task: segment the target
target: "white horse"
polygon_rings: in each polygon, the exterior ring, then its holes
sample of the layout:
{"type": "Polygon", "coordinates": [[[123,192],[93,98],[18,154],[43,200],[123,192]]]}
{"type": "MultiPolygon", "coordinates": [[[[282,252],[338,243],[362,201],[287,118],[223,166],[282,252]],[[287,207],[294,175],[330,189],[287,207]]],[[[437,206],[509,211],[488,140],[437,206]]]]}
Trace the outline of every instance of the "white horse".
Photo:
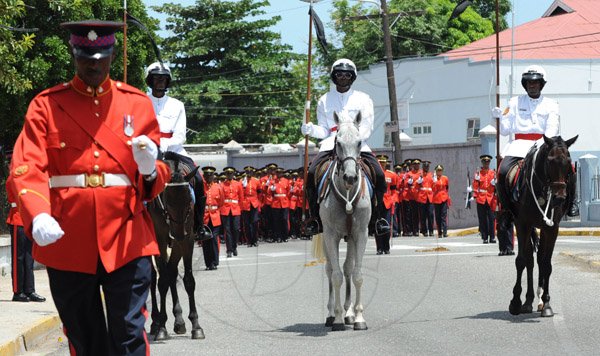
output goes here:
{"type": "Polygon", "coordinates": [[[326,257],[326,271],[329,282],[328,316],[326,320],[326,326],[331,326],[333,331],[345,330],[345,324],[354,325],[354,330],[367,330],[367,324],[363,317],[363,310],[361,289],[363,284],[362,261],[368,237],[368,225],[371,214],[371,196],[360,163],[361,141],[358,128],[361,120],[360,112],[354,119],[334,113],[334,118],[337,125],[337,134],[335,140],[334,159],[330,186],[320,205],[320,214],[323,225],[324,244],[326,257]],[[342,239],[347,240],[347,251],[342,274],[339,263],[339,244],[342,239]],[[346,283],[346,293],[344,305],[342,310],[340,291],[344,276],[346,283]],[[356,289],[356,296],[354,306],[351,300],[351,281],[356,289]]]}

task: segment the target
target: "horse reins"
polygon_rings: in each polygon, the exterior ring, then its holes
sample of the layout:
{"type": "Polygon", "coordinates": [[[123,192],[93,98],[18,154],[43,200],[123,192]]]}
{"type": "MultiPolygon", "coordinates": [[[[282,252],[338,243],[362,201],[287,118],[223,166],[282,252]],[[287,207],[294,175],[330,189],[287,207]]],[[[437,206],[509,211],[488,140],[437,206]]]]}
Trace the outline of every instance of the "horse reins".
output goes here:
{"type": "MultiPolygon", "coordinates": [[[[177,224],[183,224],[189,216],[189,209],[186,213],[186,217],[185,215],[183,222],[178,222],[175,218],[174,220],[163,202],[162,196],[160,193],[157,198],[166,220],[167,224],[170,224],[170,222],[173,222],[177,224]]],[[[165,186],[165,190],[169,187],[182,186],[189,186],[189,182],[180,182],[176,183],[166,183],[165,186]]]]}

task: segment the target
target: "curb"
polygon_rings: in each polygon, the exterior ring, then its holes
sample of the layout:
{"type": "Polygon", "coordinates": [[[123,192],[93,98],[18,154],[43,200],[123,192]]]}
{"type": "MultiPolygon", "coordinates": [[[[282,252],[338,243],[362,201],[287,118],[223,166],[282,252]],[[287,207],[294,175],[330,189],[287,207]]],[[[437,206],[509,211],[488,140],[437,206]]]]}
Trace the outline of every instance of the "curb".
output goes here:
{"type": "MultiPolygon", "coordinates": [[[[565,228],[559,228],[558,236],[600,236],[600,228],[581,229],[565,228]]],[[[449,237],[458,237],[470,235],[479,233],[478,227],[471,227],[473,228],[459,229],[447,232],[449,237]]]]}
{"type": "Polygon", "coordinates": [[[7,356],[19,355],[24,354],[30,349],[40,342],[54,330],[60,330],[61,322],[58,315],[48,316],[40,319],[19,335],[14,340],[6,342],[6,343],[0,346],[0,355],[7,356]]]}
{"type": "Polygon", "coordinates": [[[600,271],[600,261],[591,259],[586,257],[585,255],[576,254],[571,252],[565,252],[560,252],[560,255],[568,257],[578,262],[585,264],[594,269],[598,271],[600,271]]]}

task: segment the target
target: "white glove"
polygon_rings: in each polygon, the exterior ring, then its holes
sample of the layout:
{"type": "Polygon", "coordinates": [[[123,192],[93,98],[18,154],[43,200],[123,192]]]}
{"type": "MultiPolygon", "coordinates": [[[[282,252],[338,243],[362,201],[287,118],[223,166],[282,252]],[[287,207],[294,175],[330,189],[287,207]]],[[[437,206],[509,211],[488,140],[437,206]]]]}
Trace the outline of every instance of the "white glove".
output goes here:
{"type": "Polygon", "coordinates": [[[469,200],[470,201],[474,201],[475,199],[476,198],[472,196],[469,200]]]}
{"type": "Polygon", "coordinates": [[[149,175],[153,173],[155,169],[155,162],[157,158],[158,153],[158,149],[155,143],[145,135],[140,136],[132,138],[132,149],[133,155],[138,167],[140,174],[145,175],[149,175]]]}
{"type": "Polygon", "coordinates": [[[64,234],[64,232],[61,228],[58,223],[53,217],[46,213],[41,213],[34,217],[32,227],[32,232],[33,238],[39,246],[46,246],[50,244],[54,243],[61,238],[64,234]]]}
{"type": "Polygon", "coordinates": [[[495,118],[500,118],[502,115],[502,110],[498,107],[494,107],[492,110],[492,117],[495,118]]]}
{"type": "Polygon", "coordinates": [[[433,182],[437,182],[438,178],[437,179],[437,174],[434,174],[433,177],[433,182]]]}
{"type": "Polygon", "coordinates": [[[420,176],[417,181],[418,184],[422,184],[423,182],[423,178],[424,177],[420,176]]]}
{"type": "Polygon", "coordinates": [[[290,189],[290,192],[294,192],[295,189],[293,185],[290,189]]]}
{"type": "Polygon", "coordinates": [[[276,189],[275,185],[273,185],[270,187],[271,191],[275,191],[276,189]]]}
{"type": "Polygon", "coordinates": [[[413,178],[412,177],[408,179],[408,184],[411,185],[413,184],[413,178]]]}
{"type": "Polygon", "coordinates": [[[242,181],[242,185],[244,188],[247,187],[247,178],[244,178],[242,181]]]}
{"type": "Polygon", "coordinates": [[[307,123],[303,123],[301,127],[301,131],[303,135],[312,135],[313,131],[313,123],[311,122],[307,123]]]}
{"type": "Polygon", "coordinates": [[[475,176],[474,180],[475,179],[477,181],[481,180],[480,179],[480,177],[479,173],[476,173],[475,176]]]}
{"type": "Polygon", "coordinates": [[[473,190],[472,186],[468,186],[467,188],[467,192],[469,193],[473,191],[473,190]]]}
{"type": "Polygon", "coordinates": [[[490,183],[493,187],[494,186],[496,185],[496,179],[495,178],[491,180],[490,183]]]}

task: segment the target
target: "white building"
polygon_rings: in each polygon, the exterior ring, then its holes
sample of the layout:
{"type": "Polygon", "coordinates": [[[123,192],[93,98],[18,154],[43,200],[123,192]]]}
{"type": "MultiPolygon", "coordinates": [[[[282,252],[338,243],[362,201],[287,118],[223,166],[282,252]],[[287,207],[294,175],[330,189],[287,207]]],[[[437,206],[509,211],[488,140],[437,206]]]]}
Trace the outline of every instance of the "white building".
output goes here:
{"type": "MultiPolygon", "coordinates": [[[[500,106],[505,107],[510,97],[525,93],[520,82],[521,74],[528,65],[537,64],[543,66],[547,73],[547,82],[542,94],[558,101],[561,115],[561,137],[568,138],[579,134],[579,139],[571,149],[574,159],[588,152],[600,157],[600,3],[596,0],[556,0],[541,18],[500,33],[500,106]]],[[[479,129],[490,124],[495,125],[491,118],[491,108],[496,106],[496,35],[491,36],[445,53],[437,57],[394,60],[397,97],[399,102],[408,104],[408,118],[404,130],[413,140],[411,145],[427,145],[465,142],[477,138],[479,129]]],[[[384,132],[385,122],[389,122],[389,107],[385,64],[378,64],[360,72],[353,87],[369,94],[373,99],[375,106],[375,130],[368,144],[373,147],[382,147],[391,145],[389,135],[384,132]]],[[[502,138],[501,145],[507,140],[502,138]]]]}

